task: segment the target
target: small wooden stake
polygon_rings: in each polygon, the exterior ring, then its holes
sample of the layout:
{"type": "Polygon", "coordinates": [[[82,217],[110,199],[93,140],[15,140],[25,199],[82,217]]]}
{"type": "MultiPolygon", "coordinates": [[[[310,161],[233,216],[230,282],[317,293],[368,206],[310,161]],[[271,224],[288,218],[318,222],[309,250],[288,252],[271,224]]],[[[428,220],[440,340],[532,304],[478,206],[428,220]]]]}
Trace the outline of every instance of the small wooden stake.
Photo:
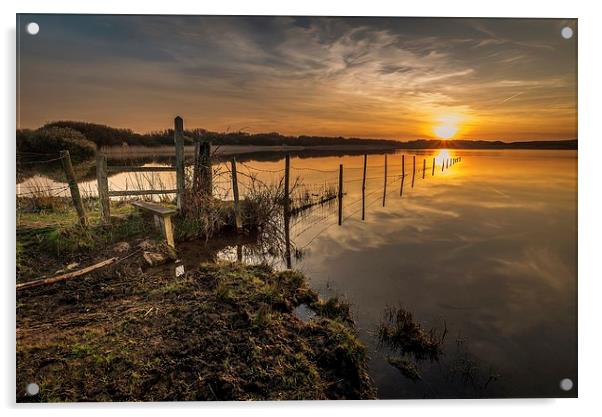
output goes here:
{"type": "Polygon", "coordinates": [[[363,171],[362,188],[362,220],[365,220],[365,195],[366,181],[367,161],[367,154],[365,154],[364,157],[363,171]]]}
{"type": "Polygon", "coordinates": [[[426,163],[426,159],[423,159],[423,168],[422,179],[426,178],[425,177],[426,163]]]}
{"type": "Polygon", "coordinates": [[[232,188],[233,189],[234,205],[235,218],[236,228],[239,233],[242,229],[242,222],[240,210],[239,196],[239,192],[237,179],[237,175],[236,160],[234,156],[231,161],[232,188]]]}
{"type": "Polygon", "coordinates": [[[401,174],[400,197],[401,196],[403,195],[403,189],[405,178],[405,157],[406,156],[402,155],[401,166],[402,167],[401,174]]]}
{"type": "Polygon", "coordinates": [[[432,176],[434,176],[435,172],[435,158],[433,158],[432,163],[432,176]]]}
{"type": "Polygon", "coordinates": [[[60,152],[62,159],[62,163],[68,183],[73,203],[75,207],[78,214],[79,220],[81,225],[85,227],[87,224],[87,220],[81,197],[72,164],[69,151],[65,150],[60,152]]]}
{"type": "Polygon", "coordinates": [[[384,208],[385,206],[387,189],[387,179],[388,171],[387,160],[387,156],[385,153],[384,166],[384,184],[383,195],[383,199],[382,204],[384,208]]]}
{"type": "Polygon", "coordinates": [[[342,213],[343,207],[342,209],[343,197],[343,165],[341,164],[340,163],[339,172],[338,196],[338,225],[341,226],[342,224],[342,213]]]}
{"type": "Polygon", "coordinates": [[[415,176],[416,168],[416,158],[417,157],[413,156],[413,166],[412,181],[411,186],[413,189],[414,185],[415,176]]]}
{"type": "Polygon", "coordinates": [[[108,183],[107,170],[107,165],[106,156],[99,152],[97,152],[96,157],[97,185],[101,218],[103,224],[110,224],[110,204],[108,183]]]}

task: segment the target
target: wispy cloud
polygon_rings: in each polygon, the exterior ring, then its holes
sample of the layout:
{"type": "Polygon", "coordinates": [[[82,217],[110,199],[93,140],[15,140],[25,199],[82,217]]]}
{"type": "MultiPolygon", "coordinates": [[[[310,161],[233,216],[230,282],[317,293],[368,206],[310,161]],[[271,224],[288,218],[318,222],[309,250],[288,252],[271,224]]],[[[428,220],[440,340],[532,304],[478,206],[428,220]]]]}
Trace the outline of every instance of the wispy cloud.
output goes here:
{"type": "MultiPolygon", "coordinates": [[[[244,126],[253,131],[378,137],[409,138],[432,135],[431,123],[442,114],[454,114],[474,126],[466,135],[489,138],[512,136],[509,126],[517,126],[537,139],[537,123],[548,117],[548,129],[555,120],[570,120],[576,107],[574,46],[551,38],[547,43],[544,32],[557,23],[538,24],[532,35],[512,35],[518,24],[513,20],[330,18],[178,16],[39,16],[44,36],[21,38],[21,126],[36,126],[51,119],[84,119],[145,130],[166,127],[174,114],[183,114],[188,124],[219,130],[244,126]],[[530,97],[541,97],[540,102],[521,99],[511,115],[505,105],[494,118],[497,105],[508,103],[528,90],[530,97]],[[545,98],[552,98],[557,118],[543,111],[545,98]],[[483,119],[495,125],[480,126],[474,121],[483,119]],[[550,63],[561,58],[566,60],[555,67],[550,63]],[[499,120],[504,115],[511,120],[499,120]]],[[[557,126],[559,138],[574,127],[557,126]]]]}

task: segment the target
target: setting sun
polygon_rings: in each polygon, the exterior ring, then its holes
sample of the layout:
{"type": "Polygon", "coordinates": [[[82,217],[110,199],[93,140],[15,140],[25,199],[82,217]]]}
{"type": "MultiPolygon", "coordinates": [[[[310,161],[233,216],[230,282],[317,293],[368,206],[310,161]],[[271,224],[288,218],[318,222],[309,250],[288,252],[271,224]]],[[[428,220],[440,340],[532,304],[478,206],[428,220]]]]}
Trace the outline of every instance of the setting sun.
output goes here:
{"type": "Polygon", "coordinates": [[[458,131],[458,127],[454,125],[450,124],[444,124],[434,127],[434,131],[437,136],[443,139],[449,139],[453,137],[457,132],[458,131]]]}

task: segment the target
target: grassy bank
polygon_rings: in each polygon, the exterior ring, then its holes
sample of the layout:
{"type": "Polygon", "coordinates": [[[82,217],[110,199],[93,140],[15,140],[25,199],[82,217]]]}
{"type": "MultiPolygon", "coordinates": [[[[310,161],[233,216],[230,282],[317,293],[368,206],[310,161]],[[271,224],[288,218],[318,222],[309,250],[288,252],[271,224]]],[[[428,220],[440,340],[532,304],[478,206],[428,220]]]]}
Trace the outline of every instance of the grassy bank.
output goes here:
{"type": "Polygon", "coordinates": [[[126,262],[79,280],[20,292],[17,301],[17,377],[16,396],[18,401],[144,401],[191,400],[346,399],[374,398],[374,390],[366,371],[366,353],[349,321],[348,310],[335,301],[321,302],[300,273],[288,271],[277,273],[265,266],[246,266],[231,263],[201,264],[186,271],[185,275],[175,278],[169,266],[146,269],[141,256],[133,256],[126,262]],[[313,306],[318,315],[307,323],[294,315],[294,308],[303,303],[313,306]],[[40,386],[39,396],[25,397],[25,386],[33,381],[40,386]]]}

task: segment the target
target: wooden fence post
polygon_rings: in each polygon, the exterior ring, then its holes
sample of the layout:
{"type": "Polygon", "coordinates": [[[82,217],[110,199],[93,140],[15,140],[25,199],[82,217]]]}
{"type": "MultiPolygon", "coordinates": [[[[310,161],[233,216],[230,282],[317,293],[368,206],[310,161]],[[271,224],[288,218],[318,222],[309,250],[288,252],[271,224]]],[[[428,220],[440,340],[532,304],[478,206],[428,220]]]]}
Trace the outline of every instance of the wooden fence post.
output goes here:
{"type": "Polygon", "coordinates": [[[77,212],[80,224],[83,226],[87,226],[87,220],[77,182],[70,157],[70,154],[68,150],[64,150],[60,152],[62,164],[68,183],[72,200],[77,212]]]}
{"type": "Polygon", "coordinates": [[[201,143],[200,148],[201,155],[200,156],[200,173],[199,177],[200,183],[200,190],[203,194],[208,196],[212,196],[213,187],[212,180],[212,172],[211,149],[211,142],[205,141],[201,143]]]}
{"type": "Polygon", "coordinates": [[[403,193],[403,189],[405,178],[405,157],[406,156],[402,155],[401,166],[402,167],[401,174],[400,196],[401,197],[403,193]]]}
{"type": "Polygon", "coordinates": [[[242,222],[240,210],[239,196],[239,192],[237,179],[237,175],[236,160],[234,156],[231,161],[232,188],[233,190],[234,204],[235,222],[237,231],[240,232],[242,229],[242,222]]]}
{"type": "Polygon", "coordinates": [[[96,157],[97,188],[98,189],[99,203],[102,224],[110,224],[110,204],[108,183],[107,170],[107,165],[106,156],[97,150],[96,157]]]}
{"type": "Polygon", "coordinates": [[[388,171],[387,156],[385,153],[384,158],[385,156],[384,163],[384,184],[383,195],[383,199],[382,204],[384,208],[385,206],[387,189],[387,179],[388,171]]]}
{"type": "Polygon", "coordinates": [[[176,198],[178,211],[183,209],[183,200],[185,188],[184,154],[183,119],[178,115],[174,120],[174,139],[176,162],[175,160],[176,176],[177,196],[176,198]]]}
{"type": "Polygon", "coordinates": [[[338,196],[338,225],[341,226],[342,224],[342,217],[343,189],[343,164],[340,164],[339,169],[339,175],[338,196]]]}
{"type": "Polygon", "coordinates": [[[435,158],[433,158],[432,163],[432,176],[436,175],[435,174],[435,158]]]}
{"type": "Polygon", "coordinates": [[[290,156],[288,153],[285,157],[285,162],[284,185],[284,213],[286,217],[290,215],[290,156]]]}
{"type": "Polygon", "coordinates": [[[415,178],[416,166],[416,158],[414,154],[413,159],[413,164],[412,181],[411,186],[413,189],[414,185],[415,178]]]}
{"type": "Polygon", "coordinates": [[[365,195],[366,181],[367,161],[367,154],[365,154],[364,157],[363,169],[362,190],[362,220],[366,219],[365,218],[365,195]]]}
{"type": "Polygon", "coordinates": [[[425,177],[426,164],[426,160],[424,157],[423,162],[423,168],[422,179],[426,178],[425,177]]]}

